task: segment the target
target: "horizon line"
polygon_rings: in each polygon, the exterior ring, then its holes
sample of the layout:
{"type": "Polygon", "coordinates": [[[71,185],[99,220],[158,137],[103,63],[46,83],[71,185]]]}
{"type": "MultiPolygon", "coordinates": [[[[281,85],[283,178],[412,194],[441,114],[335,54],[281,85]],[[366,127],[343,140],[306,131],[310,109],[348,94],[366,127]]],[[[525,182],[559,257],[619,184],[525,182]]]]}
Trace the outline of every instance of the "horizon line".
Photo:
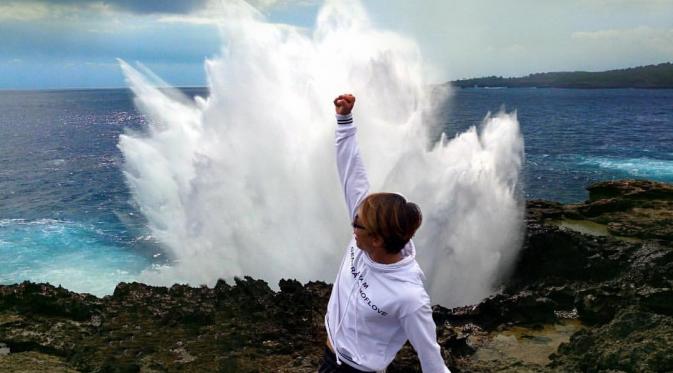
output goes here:
{"type": "MultiPolygon", "coordinates": [[[[527,75],[511,76],[506,77],[493,75],[484,75],[479,77],[461,78],[446,81],[442,82],[428,83],[427,86],[440,86],[462,81],[496,77],[507,79],[512,79],[523,78],[539,74],[562,73],[575,73],[579,72],[598,73],[625,70],[644,67],[655,66],[673,63],[669,61],[657,63],[626,67],[597,71],[582,70],[552,71],[529,73],[527,75]]],[[[0,87],[0,92],[21,92],[60,91],[75,91],[98,90],[113,90],[130,89],[130,86],[118,86],[116,87],[62,87],[40,88],[6,88],[0,87]]],[[[184,86],[164,86],[156,87],[162,89],[168,89],[172,88],[179,89],[208,89],[208,85],[186,85],[184,86]]]]}

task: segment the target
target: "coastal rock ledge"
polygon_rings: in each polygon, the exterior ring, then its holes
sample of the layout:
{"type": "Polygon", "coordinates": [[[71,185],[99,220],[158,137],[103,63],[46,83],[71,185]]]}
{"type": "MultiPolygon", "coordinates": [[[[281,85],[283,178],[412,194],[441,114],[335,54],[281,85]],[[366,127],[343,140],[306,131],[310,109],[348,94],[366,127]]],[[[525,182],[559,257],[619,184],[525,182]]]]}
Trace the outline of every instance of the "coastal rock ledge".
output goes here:
{"type": "MultiPolygon", "coordinates": [[[[577,205],[535,200],[527,202],[526,237],[518,262],[499,292],[476,305],[450,309],[438,305],[433,307],[438,336],[447,364],[456,372],[673,372],[673,185],[655,182],[627,180],[598,183],[589,187],[589,200],[577,205]]],[[[25,283],[0,286],[0,372],[315,372],[325,339],[323,316],[332,285],[321,282],[300,283],[294,280],[281,280],[276,293],[263,281],[247,277],[228,283],[221,280],[212,288],[177,285],[167,288],[135,283],[119,283],[112,295],[100,298],[45,284],[25,283]]],[[[420,372],[419,364],[411,347],[407,343],[387,372],[420,372]]]]}

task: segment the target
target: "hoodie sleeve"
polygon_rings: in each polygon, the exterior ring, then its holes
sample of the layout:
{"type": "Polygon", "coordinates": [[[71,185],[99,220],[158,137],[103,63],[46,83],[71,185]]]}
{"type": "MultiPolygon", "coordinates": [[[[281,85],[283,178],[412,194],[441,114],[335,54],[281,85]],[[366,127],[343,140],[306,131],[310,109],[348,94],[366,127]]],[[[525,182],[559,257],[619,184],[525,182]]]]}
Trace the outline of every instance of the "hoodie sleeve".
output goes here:
{"type": "Polygon", "coordinates": [[[350,219],[353,219],[358,206],[369,190],[369,183],[365,168],[359,152],[356,136],[357,129],[353,122],[352,114],[342,115],[337,114],[336,145],[337,167],[340,180],[345,197],[350,219]]]}
{"type": "Polygon", "coordinates": [[[432,317],[432,310],[429,304],[425,304],[414,312],[412,312],[401,318],[401,323],[407,337],[417,353],[421,364],[422,372],[427,373],[451,373],[446,366],[441,354],[439,345],[436,340],[436,327],[432,317]]]}

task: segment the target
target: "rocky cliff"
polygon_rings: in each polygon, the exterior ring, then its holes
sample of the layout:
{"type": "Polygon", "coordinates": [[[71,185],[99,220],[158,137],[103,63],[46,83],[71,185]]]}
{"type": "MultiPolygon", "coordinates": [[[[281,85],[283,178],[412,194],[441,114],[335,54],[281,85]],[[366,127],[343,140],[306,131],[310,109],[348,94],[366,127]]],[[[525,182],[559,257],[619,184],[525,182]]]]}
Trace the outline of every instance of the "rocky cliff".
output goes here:
{"type": "MultiPolygon", "coordinates": [[[[543,201],[527,202],[527,234],[520,258],[506,284],[494,295],[475,305],[452,309],[434,306],[434,316],[445,359],[454,372],[526,371],[531,372],[644,372],[673,370],[673,185],[646,181],[617,181],[591,185],[589,200],[582,204],[566,205],[543,201]]],[[[220,280],[214,288],[177,285],[168,288],[121,282],[110,297],[98,298],[45,284],[25,283],[0,287],[0,371],[97,372],[156,372],[175,371],[212,372],[315,372],[325,340],[323,317],[331,286],[320,281],[301,284],[293,280],[280,281],[280,291],[274,293],[265,282],[247,277],[230,284],[220,280]]],[[[387,372],[408,372],[421,371],[412,348],[407,344],[387,372]]]]}

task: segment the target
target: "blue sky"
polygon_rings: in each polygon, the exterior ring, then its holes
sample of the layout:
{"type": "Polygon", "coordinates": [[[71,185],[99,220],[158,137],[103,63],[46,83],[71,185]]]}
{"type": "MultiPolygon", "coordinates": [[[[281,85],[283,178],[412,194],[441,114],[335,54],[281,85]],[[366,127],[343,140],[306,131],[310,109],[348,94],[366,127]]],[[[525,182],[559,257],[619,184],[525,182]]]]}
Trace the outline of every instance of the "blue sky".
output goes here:
{"type": "MultiPolygon", "coordinates": [[[[438,83],[453,79],[491,75],[517,76],[535,72],[579,70],[595,71],[673,61],[673,0],[577,0],[555,1],[509,0],[436,1],[386,0],[368,0],[364,2],[374,25],[410,36],[416,40],[425,58],[433,68],[427,71],[429,81],[438,83]]],[[[204,60],[217,54],[221,44],[215,20],[208,16],[224,2],[237,0],[0,0],[0,89],[35,89],[121,87],[126,86],[116,58],[143,63],[173,86],[198,86],[204,84],[204,60]]],[[[252,4],[273,22],[298,26],[310,32],[322,0],[253,0],[252,4]]]]}

